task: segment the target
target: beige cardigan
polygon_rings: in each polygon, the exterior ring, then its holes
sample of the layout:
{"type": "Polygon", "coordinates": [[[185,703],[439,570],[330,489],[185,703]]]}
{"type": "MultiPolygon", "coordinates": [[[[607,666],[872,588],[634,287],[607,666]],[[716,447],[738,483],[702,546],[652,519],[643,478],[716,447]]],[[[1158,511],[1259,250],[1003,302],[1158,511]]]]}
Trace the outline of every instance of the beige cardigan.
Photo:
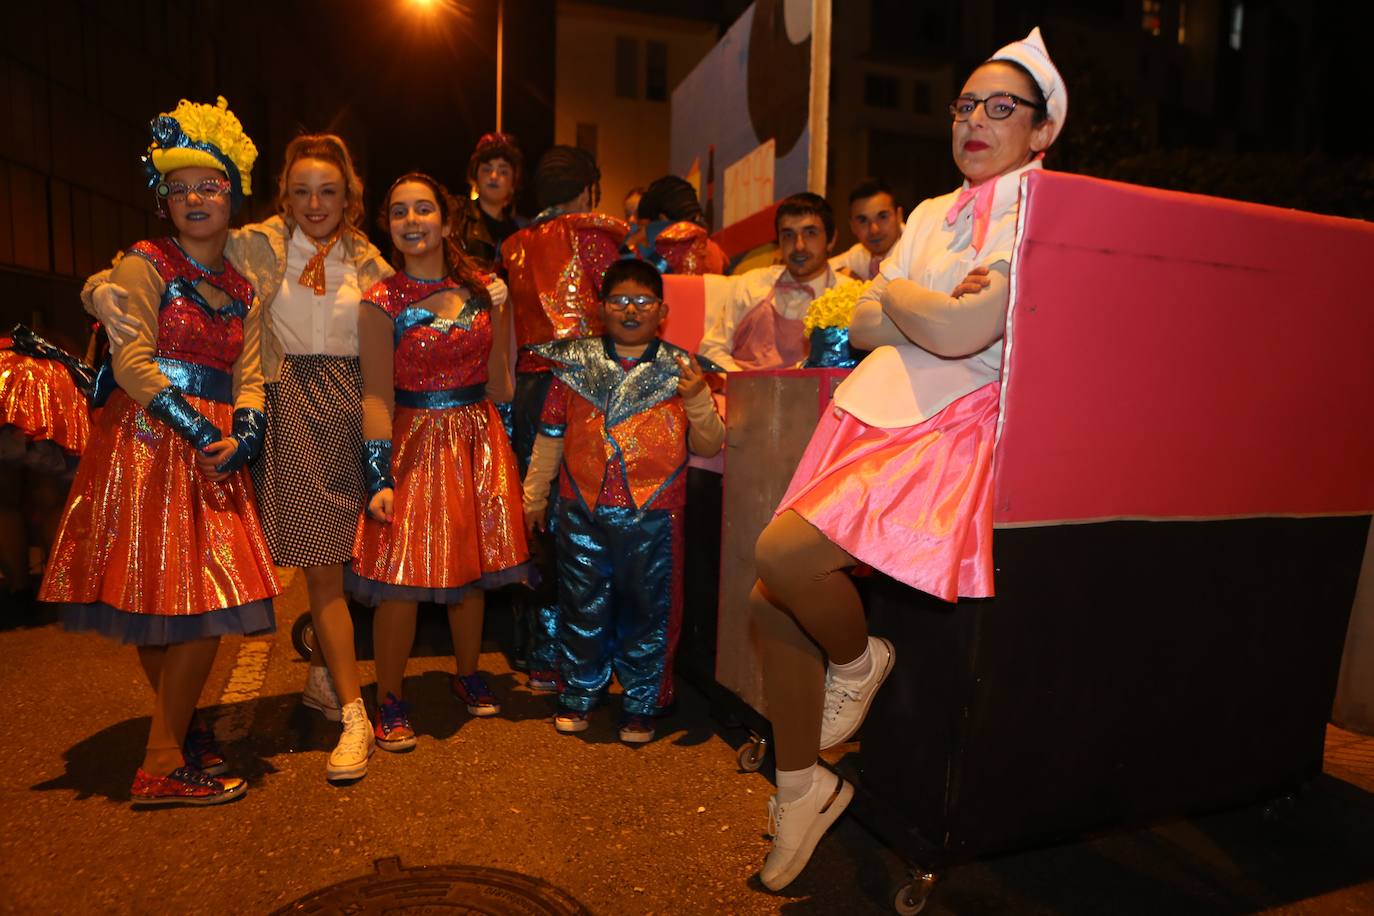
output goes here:
{"type": "MultiPolygon", "coordinates": [[[[224,254],[253,285],[261,305],[262,325],[261,363],[265,382],[278,382],[285,350],[273,326],[271,305],[284,279],[286,266],[286,249],[293,226],[280,216],[274,216],[265,221],[230,230],[224,254]]],[[[365,294],[373,284],[395,272],[362,232],[346,230],[339,244],[358,269],[358,287],[365,294]]],[[[97,286],[110,281],[111,270],[104,270],[87,279],[81,294],[83,305],[88,313],[95,315],[91,295],[97,286]]],[[[112,262],[116,266],[124,255],[121,251],[112,262]]]]}

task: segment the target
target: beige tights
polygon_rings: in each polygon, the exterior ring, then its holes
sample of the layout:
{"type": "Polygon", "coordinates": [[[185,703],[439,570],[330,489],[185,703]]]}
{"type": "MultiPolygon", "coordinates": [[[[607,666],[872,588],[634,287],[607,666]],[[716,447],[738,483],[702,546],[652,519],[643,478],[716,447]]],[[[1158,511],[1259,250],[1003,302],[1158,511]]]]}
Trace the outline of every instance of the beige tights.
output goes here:
{"type": "Polygon", "coordinates": [[[156,694],[149,736],[142,768],[151,775],[166,775],[183,764],[182,747],[197,702],[215,657],[219,642],[219,637],[209,637],[197,640],[165,646],[142,646],[137,650],[144,669],[155,683],[156,694]]]}
{"type": "Polygon", "coordinates": [[[797,770],[812,766],[818,755],[826,659],[841,664],[857,659],[867,647],[867,625],[859,596],[847,571],[858,562],[795,512],[789,510],[776,517],[763,532],[756,545],[755,563],[759,579],[751,594],[752,623],[762,662],[764,696],[773,732],[777,769],[797,770]]]}
{"type": "Polygon", "coordinates": [[[327,666],[341,704],[346,706],[360,697],[360,680],[355,649],[353,621],[344,595],[342,565],[332,564],[304,568],[317,647],[320,651],[312,654],[311,666],[327,666]]]}

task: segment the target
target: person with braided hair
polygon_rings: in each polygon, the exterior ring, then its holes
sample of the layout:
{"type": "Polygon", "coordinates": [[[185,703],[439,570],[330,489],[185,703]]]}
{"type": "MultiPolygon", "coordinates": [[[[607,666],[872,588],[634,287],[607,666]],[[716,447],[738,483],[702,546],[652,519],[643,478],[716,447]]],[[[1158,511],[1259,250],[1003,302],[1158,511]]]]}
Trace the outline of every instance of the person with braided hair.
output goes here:
{"type": "Polygon", "coordinates": [[[638,227],[625,245],[628,250],[653,264],[660,273],[689,274],[724,274],[728,267],[728,259],[723,250],[710,238],[695,188],[684,179],[673,174],[657,179],[649,185],[638,202],[638,227]]]}
{"type": "MultiPolygon", "coordinates": [[[[552,376],[549,363],[531,349],[554,341],[601,335],[604,330],[598,289],[607,268],[619,257],[619,250],[630,232],[630,225],[615,217],[592,212],[600,197],[600,171],[588,151],[568,146],[553,146],[541,157],[532,179],[540,212],[531,225],[509,237],[502,247],[502,262],[507,274],[518,350],[513,411],[513,444],[522,476],[527,472],[552,376]]],[[[558,602],[555,586],[553,535],[548,531],[535,542],[543,582],[534,596],[515,596],[516,646],[512,666],[529,668],[529,687],[542,692],[559,690],[558,602]]],[[[557,489],[550,490],[550,499],[557,501],[557,489]]]]}

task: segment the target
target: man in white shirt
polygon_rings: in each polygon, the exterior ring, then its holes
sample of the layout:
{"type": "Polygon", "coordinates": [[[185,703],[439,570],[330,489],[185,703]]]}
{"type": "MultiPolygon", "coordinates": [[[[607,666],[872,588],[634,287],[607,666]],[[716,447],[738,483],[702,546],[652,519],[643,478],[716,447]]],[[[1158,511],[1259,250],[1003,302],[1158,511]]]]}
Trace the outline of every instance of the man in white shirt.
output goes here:
{"type": "Polygon", "coordinates": [[[904,228],[904,212],[902,207],[896,205],[890,187],[879,179],[868,178],[855,187],[850,195],[850,227],[858,241],[846,251],[830,259],[830,264],[833,269],[862,281],[875,278],[882,260],[887,257],[900,237],[904,228]]]}
{"type": "Polygon", "coordinates": [[[851,281],[837,276],[826,259],[835,236],[834,213],[824,198],[807,192],[789,196],[779,203],[775,215],[775,227],[782,263],[729,277],[706,276],[707,329],[698,352],[728,370],[786,368],[796,366],[805,359],[807,349],[802,320],[813,299],[838,284],[851,281]]]}

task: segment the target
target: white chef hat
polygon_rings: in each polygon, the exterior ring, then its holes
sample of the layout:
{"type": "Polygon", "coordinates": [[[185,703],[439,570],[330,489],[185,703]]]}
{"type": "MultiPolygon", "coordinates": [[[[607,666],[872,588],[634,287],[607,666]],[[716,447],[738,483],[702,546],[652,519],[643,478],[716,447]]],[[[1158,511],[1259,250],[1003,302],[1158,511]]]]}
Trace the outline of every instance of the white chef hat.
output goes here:
{"type": "Polygon", "coordinates": [[[1053,121],[1054,126],[1050,141],[1051,145],[1057,138],[1066,120],[1068,103],[1067,90],[1063,79],[1049,56],[1039,29],[1035,26],[1025,39],[1008,44],[991,56],[988,61],[1007,60],[1019,64],[1029,72],[1045,97],[1048,117],[1053,121]]]}

